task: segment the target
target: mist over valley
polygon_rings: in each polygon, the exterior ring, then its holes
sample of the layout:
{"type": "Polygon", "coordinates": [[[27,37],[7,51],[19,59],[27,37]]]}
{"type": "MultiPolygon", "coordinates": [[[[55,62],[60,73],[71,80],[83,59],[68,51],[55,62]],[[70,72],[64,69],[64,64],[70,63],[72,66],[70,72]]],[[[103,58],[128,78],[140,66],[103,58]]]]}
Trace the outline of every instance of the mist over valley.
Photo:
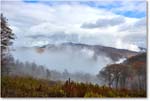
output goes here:
{"type": "Polygon", "coordinates": [[[18,47],[12,51],[12,53],[15,59],[20,61],[22,62],[26,62],[26,61],[30,62],[34,62],[39,65],[42,65],[51,70],[56,70],[62,72],[66,69],[67,70],[72,73],[79,72],[94,74],[95,75],[100,70],[104,67],[109,64],[112,64],[118,61],[123,58],[127,58],[133,56],[137,54],[137,52],[130,51],[121,49],[117,49],[109,47],[106,47],[98,45],[91,45],[76,43],[63,43],[61,44],[50,44],[42,46],[24,47],[18,47]]]}

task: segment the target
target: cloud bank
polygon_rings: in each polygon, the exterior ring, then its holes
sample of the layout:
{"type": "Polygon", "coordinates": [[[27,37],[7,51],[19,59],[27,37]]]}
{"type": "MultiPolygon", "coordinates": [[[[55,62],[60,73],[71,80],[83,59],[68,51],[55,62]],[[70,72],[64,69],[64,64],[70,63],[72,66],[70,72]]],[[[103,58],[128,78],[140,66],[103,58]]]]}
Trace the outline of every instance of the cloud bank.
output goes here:
{"type": "Polygon", "coordinates": [[[101,19],[99,19],[95,22],[97,23],[85,23],[80,27],[85,28],[100,28],[101,27],[106,28],[106,27],[118,25],[125,22],[124,18],[120,17],[115,17],[117,18],[105,19],[107,18],[103,19],[105,18],[101,19]]]}
{"type": "Polygon", "coordinates": [[[6,16],[10,25],[17,37],[14,44],[15,46],[19,46],[38,45],[38,43],[42,44],[53,43],[72,42],[90,44],[98,44],[111,47],[127,49],[131,50],[138,51],[138,46],[146,47],[146,18],[144,14],[146,13],[146,1],[133,1],[135,2],[127,1],[129,2],[123,1],[95,1],[97,2],[89,1],[83,1],[85,2],[77,1],[64,2],[56,1],[58,2],[52,1],[46,1],[38,0],[38,2],[27,2],[19,0],[17,1],[9,1],[5,0],[7,1],[2,1],[2,8],[1,12],[6,16]]]}

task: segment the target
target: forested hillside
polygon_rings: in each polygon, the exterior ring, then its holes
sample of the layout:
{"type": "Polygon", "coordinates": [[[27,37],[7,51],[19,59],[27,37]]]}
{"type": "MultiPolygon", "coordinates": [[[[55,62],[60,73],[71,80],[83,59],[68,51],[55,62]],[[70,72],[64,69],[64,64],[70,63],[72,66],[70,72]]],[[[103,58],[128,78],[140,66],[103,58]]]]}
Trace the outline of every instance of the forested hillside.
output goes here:
{"type": "Polygon", "coordinates": [[[117,88],[123,88],[137,90],[145,90],[146,92],[146,86],[147,88],[146,84],[147,82],[146,75],[147,77],[146,60],[146,53],[143,53],[139,54],[135,56],[129,58],[122,63],[118,64],[112,64],[105,67],[101,70],[97,76],[99,78],[105,82],[103,83],[110,87],[117,88]]]}

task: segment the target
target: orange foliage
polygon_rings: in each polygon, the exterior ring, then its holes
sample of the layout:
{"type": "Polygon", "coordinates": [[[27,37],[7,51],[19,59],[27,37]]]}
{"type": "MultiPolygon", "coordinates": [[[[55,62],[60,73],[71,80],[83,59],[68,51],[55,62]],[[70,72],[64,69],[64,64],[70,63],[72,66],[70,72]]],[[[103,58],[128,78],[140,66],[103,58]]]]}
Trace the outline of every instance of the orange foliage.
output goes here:
{"type": "Polygon", "coordinates": [[[146,92],[144,91],[133,91],[125,89],[115,89],[104,86],[95,85],[90,83],[79,83],[72,81],[66,81],[65,83],[57,82],[54,83],[54,81],[40,80],[34,79],[30,77],[2,77],[2,97],[146,97],[146,92]]]}

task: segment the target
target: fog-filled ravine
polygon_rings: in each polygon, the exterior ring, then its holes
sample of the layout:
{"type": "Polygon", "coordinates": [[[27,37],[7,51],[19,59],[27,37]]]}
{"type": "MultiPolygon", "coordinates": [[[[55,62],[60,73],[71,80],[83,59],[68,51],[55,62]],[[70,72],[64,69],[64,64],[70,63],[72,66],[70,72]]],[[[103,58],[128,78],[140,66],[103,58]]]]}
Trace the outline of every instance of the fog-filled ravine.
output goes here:
{"type": "Polygon", "coordinates": [[[109,47],[106,47],[98,45],[91,45],[81,44],[69,43],[65,43],[63,44],[56,45],[50,44],[45,46],[39,47],[40,46],[26,47],[16,47],[12,52],[12,54],[16,61],[17,60],[18,60],[22,62],[33,62],[37,64],[38,65],[42,65],[47,68],[51,70],[55,70],[61,72],[62,72],[65,70],[66,70],[70,73],[74,73],[78,72],[87,73],[94,75],[95,75],[104,67],[109,64],[122,62],[122,60],[124,60],[129,56],[131,56],[136,54],[138,53],[126,50],[121,50],[109,47]]]}
{"type": "Polygon", "coordinates": [[[108,57],[103,54],[100,56],[94,57],[94,51],[86,49],[82,49],[77,51],[77,50],[68,49],[64,50],[59,50],[43,49],[39,50],[41,49],[32,48],[26,49],[18,48],[14,50],[16,51],[12,51],[13,57],[17,60],[24,62],[28,61],[29,62],[33,62],[37,64],[38,65],[42,65],[51,70],[56,70],[62,72],[66,69],[67,70],[72,73],[79,72],[81,72],[93,74],[97,74],[100,69],[108,64],[113,63],[113,61],[108,57]]]}

